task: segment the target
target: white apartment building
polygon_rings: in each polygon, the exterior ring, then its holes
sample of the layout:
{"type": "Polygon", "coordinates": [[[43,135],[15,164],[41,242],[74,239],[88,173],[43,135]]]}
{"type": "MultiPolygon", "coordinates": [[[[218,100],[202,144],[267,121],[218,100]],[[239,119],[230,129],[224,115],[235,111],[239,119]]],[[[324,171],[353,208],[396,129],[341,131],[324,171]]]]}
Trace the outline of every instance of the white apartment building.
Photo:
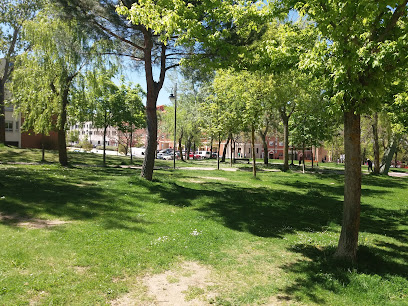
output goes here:
{"type": "MultiPolygon", "coordinates": [[[[103,146],[103,136],[104,128],[97,128],[93,125],[91,121],[87,121],[89,122],[75,124],[70,127],[70,131],[79,131],[79,140],[82,141],[86,140],[94,146],[103,146]]],[[[117,129],[113,127],[108,127],[106,137],[106,146],[118,146],[118,139],[119,135],[117,129]]],[[[78,143],[73,143],[76,144],[78,143]]]]}
{"type": "Polygon", "coordinates": [[[15,115],[13,106],[6,106],[5,109],[5,130],[6,144],[21,147],[21,133],[20,128],[21,120],[21,116],[19,113],[16,117],[15,115]]]}

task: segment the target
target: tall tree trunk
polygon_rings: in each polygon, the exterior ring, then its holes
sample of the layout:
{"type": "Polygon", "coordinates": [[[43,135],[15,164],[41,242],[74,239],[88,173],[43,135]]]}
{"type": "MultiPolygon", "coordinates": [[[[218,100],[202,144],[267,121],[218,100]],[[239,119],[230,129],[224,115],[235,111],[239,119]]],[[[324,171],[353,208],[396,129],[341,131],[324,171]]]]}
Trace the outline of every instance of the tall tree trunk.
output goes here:
{"type": "Polygon", "coordinates": [[[292,138],[292,142],[291,155],[291,164],[293,167],[294,163],[294,149],[293,140],[292,138]]]}
{"type": "Polygon", "coordinates": [[[106,141],[107,127],[105,123],[104,127],[103,136],[103,166],[106,166],[106,141]]]}
{"type": "Polygon", "coordinates": [[[344,113],[344,135],[345,157],[346,157],[345,164],[344,201],[342,227],[339,241],[337,249],[335,253],[335,257],[347,261],[355,262],[358,243],[358,239],[360,220],[361,179],[361,170],[360,157],[361,159],[360,136],[361,129],[360,126],[360,115],[353,113],[355,111],[351,110],[344,113]]]}
{"type": "Polygon", "coordinates": [[[382,170],[382,174],[387,175],[388,175],[389,170],[391,165],[391,163],[393,156],[396,151],[398,145],[399,139],[397,136],[393,135],[390,146],[387,148],[384,154],[382,162],[383,163],[382,170]]]}
{"type": "Polygon", "coordinates": [[[0,143],[5,144],[6,139],[5,138],[5,89],[4,78],[1,78],[0,81],[0,143]]]}
{"type": "Polygon", "coordinates": [[[189,154],[190,156],[191,144],[190,136],[187,141],[186,150],[186,159],[188,160],[190,159],[189,154]]]}
{"type": "Polygon", "coordinates": [[[314,160],[313,147],[312,148],[311,155],[312,169],[314,168],[314,160]]]}
{"type": "Polygon", "coordinates": [[[378,129],[378,114],[379,113],[375,112],[373,118],[372,128],[373,132],[374,148],[374,169],[373,173],[375,174],[379,174],[380,172],[380,159],[379,154],[380,156],[379,149],[378,129]]]}
{"type": "Polygon", "coordinates": [[[147,29],[144,34],[145,45],[144,52],[144,60],[146,77],[147,91],[146,111],[147,123],[147,144],[144,161],[142,167],[141,176],[147,180],[151,181],[153,178],[153,174],[157,144],[157,111],[156,107],[158,95],[164,81],[165,73],[165,50],[165,46],[162,44],[161,67],[160,78],[159,82],[155,82],[153,78],[152,61],[152,46],[153,48],[152,34],[147,29]]]}
{"type": "Polygon", "coordinates": [[[218,143],[217,158],[217,168],[219,171],[220,167],[220,158],[219,153],[220,153],[221,137],[219,133],[218,138],[218,143]]]}
{"type": "Polygon", "coordinates": [[[210,144],[210,159],[214,158],[213,157],[213,138],[211,135],[210,144]]]}
{"type": "Polygon", "coordinates": [[[397,147],[395,151],[395,157],[394,164],[394,168],[397,168],[397,161],[398,147],[397,147]]]}
{"type": "Polygon", "coordinates": [[[233,158],[233,143],[234,141],[231,135],[230,150],[230,165],[232,168],[233,158]]]}
{"type": "Polygon", "coordinates": [[[131,163],[133,163],[133,156],[132,152],[133,138],[133,130],[131,126],[130,135],[130,159],[131,163]]]}
{"type": "Polygon", "coordinates": [[[179,147],[179,152],[181,161],[185,161],[184,160],[182,152],[182,140],[183,136],[184,132],[183,134],[183,129],[181,129],[181,131],[180,136],[178,141],[179,147]]]}
{"type": "Polygon", "coordinates": [[[253,166],[253,176],[256,177],[256,162],[255,145],[255,129],[253,125],[252,124],[251,137],[252,152],[253,166]]]}
{"type": "Polygon", "coordinates": [[[267,136],[266,130],[264,134],[261,130],[259,133],[261,137],[263,145],[264,155],[263,160],[264,158],[264,164],[267,165],[268,165],[269,160],[268,151],[268,145],[266,139],[266,134],[267,136]]]}
{"type": "Polygon", "coordinates": [[[285,171],[289,170],[289,159],[288,155],[289,149],[288,150],[289,132],[289,120],[286,116],[282,118],[282,119],[284,127],[284,161],[283,170],[285,171]]]}
{"type": "Polygon", "coordinates": [[[68,104],[69,84],[66,84],[66,88],[62,91],[61,104],[59,123],[58,130],[58,145],[59,159],[59,163],[63,166],[67,166],[68,164],[68,160],[66,144],[66,132],[65,127],[67,119],[67,111],[66,109],[68,104]]]}
{"type": "Polygon", "coordinates": [[[45,162],[45,148],[44,137],[44,133],[42,133],[41,141],[42,153],[42,157],[41,162],[45,162]]]}
{"type": "Polygon", "coordinates": [[[226,153],[227,149],[230,139],[231,136],[227,138],[227,141],[223,149],[222,159],[221,162],[225,162],[226,157],[226,153]]]}

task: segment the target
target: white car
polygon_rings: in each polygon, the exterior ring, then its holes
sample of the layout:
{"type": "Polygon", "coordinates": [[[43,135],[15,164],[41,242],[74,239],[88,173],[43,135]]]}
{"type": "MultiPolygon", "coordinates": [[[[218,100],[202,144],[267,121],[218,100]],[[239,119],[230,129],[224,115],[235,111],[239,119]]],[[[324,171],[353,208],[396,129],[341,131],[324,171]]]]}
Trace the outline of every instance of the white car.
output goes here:
{"type": "Polygon", "coordinates": [[[163,160],[173,160],[173,154],[169,155],[171,154],[163,154],[162,157],[163,160]]]}
{"type": "Polygon", "coordinates": [[[207,159],[211,158],[211,152],[209,151],[199,151],[198,153],[194,155],[197,159],[207,159]]]}

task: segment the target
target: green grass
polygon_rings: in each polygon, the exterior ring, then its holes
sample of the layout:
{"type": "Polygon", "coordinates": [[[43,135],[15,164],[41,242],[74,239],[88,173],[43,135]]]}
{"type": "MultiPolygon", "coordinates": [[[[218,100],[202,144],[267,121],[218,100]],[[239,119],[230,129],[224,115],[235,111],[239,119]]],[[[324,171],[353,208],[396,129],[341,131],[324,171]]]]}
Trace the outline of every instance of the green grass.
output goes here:
{"type": "MultiPolygon", "coordinates": [[[[342,208],[343,177],[336,172],[314,173],[260,171],[256,180],[246,171],[156,170],[153,183],[140,179],[140,169],[72,166],[64,169],[55,163],[30,165],[22,164],[0,164],[0,213],[8,218],[0,221],[0,305],[44,304],[105,305],[128,293],[136,293],[139,301],[148,301],[142,279],[146,275],[173,269],[183,261],[193,261],[212,268],[212,289],[215,293],[212,303],[222,305],[251,305],[276,302],[310,304],[347,305],[407,305],[408,298],[408,179],[377,176],[363,176],[360,242],[357,265],[349,268],[331,259],[339,237],[342,208]],[[45,228],[31,228],[17,225],[22,221],[42,219],[68,221],[58,226],[45,228]]],[[[17,150],[1,147],[0,161],[38,161],[38,150],[17,150]]],[[[100,165],[97,158],[91,154],[71,153],[70,160],[90,165],[100,165]]],[[[187,300],[203,295],[202,288],[191,286],[186,293],[187,300]]],[[[123,164],[126,158],[112,157],[109,161],[111,165],[123,164]]],[[[56,153],[48,152],[47,160],[57,161],[56,153]]],[[[200,163],[188,162],[188,165],[211,165],[212,160],[200,163]]],[[[162,165],[172,165],[172,161],[162,161],[162,165]]]]}

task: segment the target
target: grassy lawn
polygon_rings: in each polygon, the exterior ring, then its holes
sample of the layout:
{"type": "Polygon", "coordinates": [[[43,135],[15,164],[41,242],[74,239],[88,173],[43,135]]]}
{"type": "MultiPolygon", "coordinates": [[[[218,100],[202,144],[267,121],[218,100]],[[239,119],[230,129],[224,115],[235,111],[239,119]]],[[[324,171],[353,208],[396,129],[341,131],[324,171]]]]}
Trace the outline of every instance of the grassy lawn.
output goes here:
{"type": "MultiPolygon", "coordinates": [[[[140,170],[130,168],[81,166],[101,164],[101,156],[84,153],[70,153],[72,167],[62,168],[55,163],[35,164],[7,164],[11,162],[38,162],[41,154],[36,150],[20,150],[1,147],[0,152],[0,254],[0,305],[45,304],[96,305],[114,304],[127,296],[129,304],[149,304],[158,299],[149,293],[146,279],[170,271],[179,271],[184,263],[196,263],[208,270],[211,282],[203,287],[191,285],[184,292],[185,300],[195,299],[218,305],[293,304],[366,305],[407,305],[408,298],[408,178],[363,175],[360,244],[357,264],[352,269],[333,261],[332,256],[339,237],[342,207],[343,177],[337,173],[259,171],[257,180],[247,171],[212,171],[163,169],[155,171],[153,183],[139,178],[140,170]]],[[[109,165],[126,164],[129,158],[108,156],[109,165]]],[[[179,283],[185,276],[166,274],[168,283],[179,283]]],[[[214,161],[190,162],[188,166],[212,166],[214,161]]],[[[54,152],[47,152],[46,160],[54,162],[58,159],[54,152]]],[[[160,161],[159,165],[172,167],[172,161],[160,161]]]]}

